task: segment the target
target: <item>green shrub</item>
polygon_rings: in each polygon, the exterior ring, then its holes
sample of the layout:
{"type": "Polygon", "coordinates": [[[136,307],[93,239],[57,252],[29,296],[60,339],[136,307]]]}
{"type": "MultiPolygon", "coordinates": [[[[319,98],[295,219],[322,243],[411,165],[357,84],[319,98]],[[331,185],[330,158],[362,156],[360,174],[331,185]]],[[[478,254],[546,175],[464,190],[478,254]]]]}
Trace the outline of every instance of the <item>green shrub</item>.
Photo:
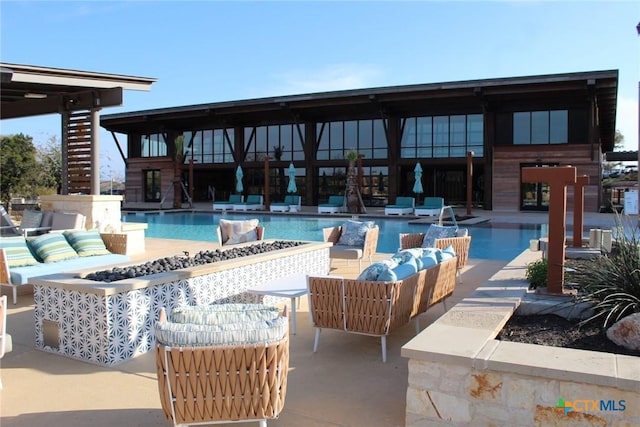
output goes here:
{"type": "Polygon", "coordinates": [[[548,269],[548,262],[546,258],[543,258],[528,264],[526,272],[526,279],[530,282],[529,289],[535,289],[539,287],[547,287],[548,269]]]}
{"type": "Polygon", "coordinates": [[[589,302],[593,304],[594,315],[582,321],[582,325],[592,321],[602,321],[604,328],[631,314],[640,312],[640,242],[637,236],[637,226],[631,229],[622,225],[618,216],[618,224],[615,233],[615,243],[611,253],[600,257],[585,261],[576,266],[569,275],[572,281],[580,287],[577,298],[578,302],[589,302]]]}

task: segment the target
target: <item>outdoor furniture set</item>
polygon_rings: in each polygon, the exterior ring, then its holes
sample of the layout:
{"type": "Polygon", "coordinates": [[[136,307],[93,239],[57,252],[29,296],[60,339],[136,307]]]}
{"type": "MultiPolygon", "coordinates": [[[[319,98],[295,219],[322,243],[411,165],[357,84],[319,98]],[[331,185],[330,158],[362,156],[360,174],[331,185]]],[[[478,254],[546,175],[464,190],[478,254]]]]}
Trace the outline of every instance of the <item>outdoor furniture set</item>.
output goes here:
{"type": "Polygon", "coordinates": [[[283,202],[272,202],[270,205],[270,212],[301,212],[301,196],[297,195],[286,195],[283,202]]]}
{"type": "Polygon", "coordinates": [[[422,205],[415,206],[414,215],[419,216],[440,216],[441,212],[444,207],[444,198],[440,197],[425,197],[422,205]]]}
{"type": "Polygon", "coordinates": [[[248,195],[246,201],[244,200],[244,196],[239,194],[231,194],[228,201],[214,201],[212,205],[214,211],[218,210],[223,211],[230,210],[237,211],[260,210],[264,209],[263,195],[248,195]]]}
{"type": "Polygon", "coordinates": [[[327,203],[319,204],[317,209],[318,213],[335,213],[346,212],[347,210],[345,197],[341,195],[330,195],[327,203]]]}
{"type": "Polygon", "coordinates": [[[415,205],[415,198],[411,197],[407,197],[399,196],[396,200],[395,204],[390,204],[385,206],[384,211],[385,215],[409,215],[413,214],[415,205]]]}
{"type": "Polygon", "coordinates": [[[86,217],[79,213],[55,212],[50,211],[28,210],[24,211],[20,226],[16,226],[7,212],[0,204],[0,215],[2,219],[2,225],[0,229],[2,236],[20,236],[27,237],[28,235],[39,234],[52,231],[59,231],[75,229],[84,229],[86,221],[86,217]]]}

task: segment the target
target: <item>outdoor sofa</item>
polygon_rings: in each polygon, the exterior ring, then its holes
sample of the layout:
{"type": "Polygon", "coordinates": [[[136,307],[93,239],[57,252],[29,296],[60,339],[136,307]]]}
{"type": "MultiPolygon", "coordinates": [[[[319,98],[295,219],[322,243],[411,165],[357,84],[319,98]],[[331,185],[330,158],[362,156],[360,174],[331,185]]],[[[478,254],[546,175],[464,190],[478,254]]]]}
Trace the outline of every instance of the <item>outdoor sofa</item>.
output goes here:
{"type": "Polygon", "coordinates": [[[30,280],[36,277],[69,271],[84,270],[129,262],[129,256],[111,253],[106,247],[97,230],[68,230],[61,233],[50,233],[28,238],[16,237],[0,238],[0,286],[11,286],[13,293],[13,304],[17,304],[17,290],[18,286],[29,284],[30,280]]]}
{"type": "Polygon", "coordinates": [[[336,276],[308,276],[308,283],[310,311],[312,325],[316,328],[313,351],[317,351],[321,329],[332,329],[352,333],[381,337],[382,362],[387,362],[386,336],[415,319],[416,334],[419,330],[419,315],[438,302],[443,302],[453,293],[456,283],[456,257],[450,247],[444,250],[432,248],[422,257],[423,250],[401,251],[390,259],[373,264],[362,272],[355,280],[336,276]]]}

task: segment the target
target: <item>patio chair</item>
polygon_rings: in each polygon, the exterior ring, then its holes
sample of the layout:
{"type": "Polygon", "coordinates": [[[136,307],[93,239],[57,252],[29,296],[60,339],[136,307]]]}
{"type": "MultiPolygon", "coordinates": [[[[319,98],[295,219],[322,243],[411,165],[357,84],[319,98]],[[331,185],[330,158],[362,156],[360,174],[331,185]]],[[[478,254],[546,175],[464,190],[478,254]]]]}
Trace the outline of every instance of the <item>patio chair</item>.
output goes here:
{"type": "Polygon", "coordinates": [[[414,211],[414,215],[419,216],[425,215],[426,216],[439,216],[441,212],[444,207],[444,199],[441,197],[426,197],[423,202],[423,204],[415,207],[414,211]]]}
{"type": "Polygon", "coordinates": [[[29,235],[36,234],[51,230],[51,226],[41,226],[43,219],[43,212],[34,210],[24,210],[20,226],[16,226],[13,222],[11,218],[2,205],[0,205],[0,214],[2,218],[2,224],[0,227],[0,234],[4,236],[23,236],[25,237],[29,235]]]}
{"type": "Polygon", "coordinates": [[[281,317],[276,308],[257,304],[215,304],[210,306],[196,307],[184,307],[187,311],[168,319],[165,311],[161,308],[160,317],[155,329],[156,339],[156,362],[159,396],[165,417],[175,425],[186,425],[259,421],[261,427],[267,427],[267,420],[278,418],[285,403],[289,365],[289,327],[286,309],[281,317]]]}
{"type": "Polygon", "coordinates": [[[244,196],[237,194],[232,194],[227,201],[213,201],[213,210],[220,210],[224,211],[229,210],[233,210],[234,204],[243,202],[244,196]]]}
{"type": "Polygon", "coordinates": [[[263,195],[248,195],[245,202],[235,203],[233,205],[233,210],[235,211],[260,210],[264,209],[263,195]]]}
{"type": "Polygon", "coordinates": [[[318,204],[318,213],[337,213],[346,211],[346,206],[345,197],[341,195],[333,195],[329,196],[328,203],[318,204]]]}
{"type": "MultiPolygon", "coordinates": [[[[7,295],[0,296],[0,360],[4,355],[6,353],[12,351],[12,336],[6,333],[7,306],[7,295]]],[[[0,391],[2,388],[2,382],[0,377],[0,391]]]]}
{"type": "Polygon", "coordinates": [[[220,219],[217,229],[217,236],[220,246],[263,240],[264,234],[264,227],[260,226],[258,219],[244,220],[230,220],[220,219]]]}
{"type": "Polygon", "coordinates": [[[407,214],[409,215],[413,213],[415,205],[415,197],[406,197],[398,196],[396,200],[395,204],[386,205],[384,211],[385,215],[402,215],[407,214]]]}
{"type": "Polygon", "coordinates": [[[379,234],[379,226],[350,220],[339,226],[323,228],[323,240],[326,242],[332,242],[333,246],[330,249],[330,259],[354,260],[358,260],[359,264],[359,270],[362,270],[362,258],[368,258],[370,263],[372,262],[372,255],[376,253],[379,234]],[[361,234],[352,239],[353,234],[361,234]],[[363,224],[367,230],[363,232],[363,224]],[[355,231],[350,231],[355,228],[355,231]]]}
{"type": "Polygon", "coordinates": [[[270,204],[270,212],[286,212],[290,210],[291,206],[297,206],[297,211],[299,212],[301,208],[301,196],[297,195],[286,195],[283,202],[274,202],[270,204]]]}

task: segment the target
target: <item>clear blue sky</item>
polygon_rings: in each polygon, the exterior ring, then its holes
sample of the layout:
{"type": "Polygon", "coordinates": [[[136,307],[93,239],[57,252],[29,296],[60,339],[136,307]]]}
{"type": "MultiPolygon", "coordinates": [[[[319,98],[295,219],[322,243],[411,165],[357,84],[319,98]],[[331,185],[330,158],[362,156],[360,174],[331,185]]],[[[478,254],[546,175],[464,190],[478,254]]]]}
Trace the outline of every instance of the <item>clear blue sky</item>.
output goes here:
{"type": "MultiPolygon", "coordinates": [[[[41,2],[0,0],[0,59],[5,62],[157,78],[150,92],[125,91],[123,107],[102,109],[103,114],[185,105],[332,90],[615,69],[619,70],[617,127],[625,136],[625,149],[634,150],[638,148],[638,86],[640,79],[640,38],[635,29],[640,20],[640,1],[503,2],[357,1],[300,2],[146,1],[41,2]]],[[[26,133],[39,145],[54,136],[60,139],[60,115],[50,115],[33,118],[0,121],[0,134],[26,133]]],[[[123,176],[124,167],[110,133],[101,131],[102,176],[123,176]]]]}

